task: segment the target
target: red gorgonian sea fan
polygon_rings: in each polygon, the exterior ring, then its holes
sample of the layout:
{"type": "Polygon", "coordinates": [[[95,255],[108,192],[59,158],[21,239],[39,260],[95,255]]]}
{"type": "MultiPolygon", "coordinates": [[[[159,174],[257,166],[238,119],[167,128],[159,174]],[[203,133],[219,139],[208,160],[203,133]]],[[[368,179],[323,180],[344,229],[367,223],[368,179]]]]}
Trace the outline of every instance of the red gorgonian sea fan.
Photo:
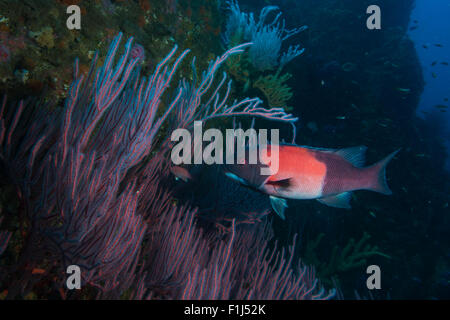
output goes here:
{"type": "MultiPolygon", "coordinates": [[[[189,85],[185,79],[181,81],[174,97],[163,112],[158,112],[164,92],[171,85],[175,72],[189,51],[176,55],[176,47],[158,65],[150,78],[141,77],[137,59],[131,58],[132,38],[127,41],[124,54],[114,62],[122,35],[118,34],[112,43],[103,65],[95,70],[96,56],[86,80],[78,71],[78,61],[74,69],[75,77],[63,110],[50,112],[45,107],[22,101],[14,108],[8,108],[5,97],[0,108],[0,160],[10,181],[16,185],[21,206],[19,216],[26,220],[25,242],[16,263],[3,263],[0,272],[0,290],[7,290],[8,298],[23,297],[43,283],[51,284],[42,295],[58,292],[62,298],[139,299],[161,298],[172,299],[230,299],[234,298],[263,299],[319,299],[332,297],[335,291],[325,292],[318,284],[311,269],[300,265],[292,269],[293,250],[286,255],[283,251],[266,249],[271,229],[263,223],[238,227],[233,219],[228,234],[205,233],[196,222],[196,209],[174,204],[170,189],[165,189],[161,182],[168,174],[170,140],[159,130],[170,115],[172,126],[188,128],[194,121],[224,116],[249,115],[291,123],[297,119],[280,109],[266,109],[260,106],[262,100],[249,98],[227,105],[230,83],[224,87],[226,76],[217,85],[213,85],[216,72],[229,55],[241,53],[249,43],[231,49],[211,63],[200,80],[189,85]],[[81,268],[82,288],[74,293],[65,288],[66,269],[71,264],[81,268]],[[154,142],[157,136],[162,142],[156,148],[154,142]],[[226,93],[219,99],[221,90],[226,93]]],[[[11,236],[10,232],[0,232],[0,251],[6,247],[11,236]]]]}
{"type": "Polygon", "coordinates": [[[132,59],[138,59],[142,61],[145,60],[145,51],[142,45],[138,44],[134,44],[134,46],[132,47],[130,55],[132,59]]]}

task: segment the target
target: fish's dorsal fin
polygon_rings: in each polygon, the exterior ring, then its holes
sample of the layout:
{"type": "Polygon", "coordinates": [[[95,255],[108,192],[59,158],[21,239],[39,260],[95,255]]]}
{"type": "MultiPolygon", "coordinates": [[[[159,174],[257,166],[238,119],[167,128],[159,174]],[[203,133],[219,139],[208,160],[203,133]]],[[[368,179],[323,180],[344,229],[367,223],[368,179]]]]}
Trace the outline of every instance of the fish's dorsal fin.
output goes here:
{"type": "Polygon", "coordinates": [[[300,147],[319,151],[332,153],[336,154],[340,156],[358,168],[363,167],[366,160],[366,154],[367,146],[361,146],[339,149],[323,148],[319,148],[307,146],[300,146],[300,147]]]}
{"type": "Polygon", "coordinates": [[[352,147],[339,149],[325,148],[305,146],[300,146],[302,147],[314,150],[336,154],[340,156],[352,164],[356,167],[363,167],[365,163],[365,155],[367,147],[362,145],[360,146],[352,147]]]}
{"type": "Polygon", "coordinates": [[[365,163],[365,155],[367,148],[366,146],[356,146],[358,147],[353,147],[341,149],[336,150],[335,153],[339,155],[346,160],[352,164],[356,167],[363,167],[365,163]]]}
{"type": "Polygon", "coordinates": [[[284,214],[285,208],[289,207],[288,206],[287,203],[285,199],[276,197],[274,196],[270,196],[270,200],[271,204],[272,207],[279,217],[283,220],[285,220],[285,216],[284,214]]]}
{"type": "Polygon", "coordinates": [[[328,206],[338,208],[351,209],[350,201],[351,199],[351,192],[345,192],[333,196],[325,197],[316,200],[328,206]]]}

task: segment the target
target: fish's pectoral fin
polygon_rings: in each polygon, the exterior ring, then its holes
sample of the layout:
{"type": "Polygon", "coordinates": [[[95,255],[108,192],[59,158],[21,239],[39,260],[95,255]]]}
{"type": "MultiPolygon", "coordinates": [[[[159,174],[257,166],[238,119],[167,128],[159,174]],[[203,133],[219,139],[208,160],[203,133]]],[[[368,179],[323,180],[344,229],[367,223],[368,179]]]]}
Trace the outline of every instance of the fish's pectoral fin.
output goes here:
{"type": "Polygon", "coordinates": [[[351,192],[345,192],[336,195],[317,199],[319,202],[331,207],[349,209],[351,209],[350,201],[351,199],[351,192]]]}
{"type": "Polygon", "coordinates": [[[276,197],[274,196],[270,196],[270,200],[271,204],[272,207],[279,217],[283,220],[285,220],[285,216],[284,214],[285,208],[289,207],[288,206],[287,203],[285,199],[276,197]]]}

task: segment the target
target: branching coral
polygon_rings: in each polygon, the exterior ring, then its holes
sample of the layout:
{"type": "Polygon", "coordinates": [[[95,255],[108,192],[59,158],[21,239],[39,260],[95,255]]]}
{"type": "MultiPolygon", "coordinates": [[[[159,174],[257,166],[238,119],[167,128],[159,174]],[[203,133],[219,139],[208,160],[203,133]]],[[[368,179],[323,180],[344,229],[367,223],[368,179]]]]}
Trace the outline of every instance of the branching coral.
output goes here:
{"type": "Polygon", "coordinates": [[[136,292],[136,298],[213,299],[320,299],[329,298],[334,295],[334,291],[326,292],[320,288],[311,268],[305,267],[299,263],[296,268],[292,269],[293,251],[295,241],[286,257],[284,251],[280,254],[277,249],[268,250],[267,245],[270,231],[264,223],[238,228],[232,220],[228,235],[223,239],[217,235],[207,234],[194,226],[194,211],[173,207],[167,209],[160,220],[160,224],[154,230],[144,251],[147,258],[141,271],[142,277],[137,287],[143,288],[136,292]]]}
{"type": "Polygon", "coordinates": [[[252,13],[248,14],[240,10],[238,2],[233,0],[228,2],[230,12],[226,26],[224,37],[224,41],[227,45],[231,45],[235,42],[249,41],[253,43],[250,49],[249,54],[253,66],[259,71],[271,70],[277,67],[281,68],[293,59],[303,53],[304,49],[300,49],[299,45],[289,47],[287,51],[280,57],[280,51],[282,46],[282,42],[294,35],[306,29],[306,26],[290,30],[286,29],[284,20],[280,22],[281,13],[277,14],[271,23],[266,23],[266,19],[271,12],[278,10],[277,6],[266,6],[261,11],[258,21],[256,22],[252,13]]]}
{"type": "Polygon", "coordinates": [[[265,96],[267,100],[270,107],[281,107],[287,110],[290,110],[287,106],[287,101],[291,99],[293,94],[290,87],[284,83],[291,78],[291,74],[287,73],[281,76],[277,73],[278,74],[272,75],[262,76],[255,81],[254,87],[259,89],[265,96]]]}
{"type": "Polygon", "coordinates": [[[241,228],[239,232],[235,231],[234,222],[231,227],[230,239],[226,242],[222,242],[213,252],[208,260],[207,268],[203,269],[197,265],[193,274],[189,278],[181,298],[198,299],[206,298],[237,299],[326,299],[334,296],[334,289],[327,293],[322,289],[318,290],[316,280],[311,269],[298,264],[297,268],[291,269],[294,254],[295,240],[286,257],[284,249],[280,253],[275,249],[271,251],[267,249],[267,232],[263,224],[255,225],[248,229],[241,228]],[[237,282],[231,279],[238,279],[242,280],[237,282]],[[217,283],[222,283],[217,289],[217,283]]]}
{"type": "Polygon", "coordinates": [[[281,13],[278,13],[271,23],[266,23],[267,17],[279,8],[275,6],[266,6],[261,11],[258,21],[256,21],[252,13],[246,13],[241,11],[239,7],[238,2],[233,0],[228,2],[230,14],[229,14],[224,35],[224,41],[228,46],[245,41],[250,41],[252,45],[247,56],[230,59],[228,66],[231,74],[239,81],[244,84],[244,91],[252,86],[257,88],[263,92],[270,106],[275,108],[286,107],[286,103],[292,96],[291,88],[284,83],[292,76],[287,73],[281,76],[280,75],[284,66],[298,56],[303,53],[304,49],[300,49],[300,45],[290,46],[286,52],[280,54],[283,41],[304,30],[306,26],[290,30],[286,29],[284,20],[280,21],[281,13]],[[267,74],[268,71],[272,71],[275,73],[267,74]],[[256,77],[251,75],[256,73],[256,77]]]}
{"type": "MultiPolygon", "coordinates": [[[[69,298],[65,283],[65,267],[75,264],[81,268],[83,290],[70,294],[70,298],[92,298],[93,291],[97,298],[204,298],[319,299],[332,297],[335,292],[326,293],[320,288],[311,270],[300,265],[294,271],[291,267],[293,251],[287,259],[275,249],[267,256],[267,230],[248,233],[233,221],[227,238],[205,232],[195,223],[195,210],[175,204],[163,182],[168,173],[170,139],[160,130],[170,115],[173,127],[189,128],[193,121],[224,116],[256,116],[292,123],[297,119],[280,108],[267,109],[260,107],[261,100],[249,98],[227,105],[232,82],[225,84],[226,75],[214,86],[214,75],[230,55],[241,53],[247,45],[242,45],[231,49],[211,63],[198,82],[182,81],[169,104],[162,104],[163,93],[170,87],[176,71],[188,50],[175,57],[176,47],[158,65],[150,78],[141,77],[137,59],[130,58],[133,38],[127,41],[123,55],[114,63],[122,34],[114,39],[103,65],[96,72],[94,63],[86,79],[80,74],[77,61],[74,70],[75,77],[63,110],[50,112],[43,106],[21,101],[14,110],[8,110],[5,97],[0,110],[0,159],[9,177],[19,190],[21,216],[28,221],[24,244],[17,263],[6,265],[0,272],[10,275],[0,286],[7,291],[7,298],[26,297],[43,279],[52,285],[49,289],[60,293],[62,298],[69,298]],[[155,147],[156,137],[164,142],[155,147]]],[[[9,233],[0,233],[2,249],[9,237],[9,233]]]]}

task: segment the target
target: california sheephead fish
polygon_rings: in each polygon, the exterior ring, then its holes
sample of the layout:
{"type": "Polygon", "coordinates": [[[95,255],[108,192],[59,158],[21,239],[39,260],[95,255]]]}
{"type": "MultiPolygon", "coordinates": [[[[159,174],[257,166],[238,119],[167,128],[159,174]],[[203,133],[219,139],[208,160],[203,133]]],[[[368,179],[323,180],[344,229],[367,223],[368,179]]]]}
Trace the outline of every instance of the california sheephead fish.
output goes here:
{"type": "Polygon", "coordinates": [[[197,217],[201,217],[203,221],[222,221],[236,219],[236,223],[240,223],[249,219],[259,219],[271,212],[271,205],[270,200],[265,194],[237,183],[226,176],[222,165],[193,165],[173,166],[170,170],[175,179],[170,179],[172,195],[182,203],[186,203],[197,208],[198,212],[197,217]]]}
{"type": "MultiPolygon", "coordinates": [[[[260,168],[271,164],[262,159],[259,164],[234,164],[225,166],[226,175],[230,178],[270,196],[271,204],[274,210],[281,218],[285,219],[284,211],[287,206],[286,199],[316,199],[327,206],[350,209],[351,192],[357,190],[369,190],[388,195],[392,193],[387,184],[385,176],[385,169],[389,161],[396,155],[399,150],[392,153],[382,160],[371,166],[363,167],[367,147],[363,146],[341,149],[326,149],[292,145],[279,145],[279,156],[278,171],[272,175],[262,175],[260,168]]],[[[270,144],[267,151],[270,156],[270,144]]]]}

